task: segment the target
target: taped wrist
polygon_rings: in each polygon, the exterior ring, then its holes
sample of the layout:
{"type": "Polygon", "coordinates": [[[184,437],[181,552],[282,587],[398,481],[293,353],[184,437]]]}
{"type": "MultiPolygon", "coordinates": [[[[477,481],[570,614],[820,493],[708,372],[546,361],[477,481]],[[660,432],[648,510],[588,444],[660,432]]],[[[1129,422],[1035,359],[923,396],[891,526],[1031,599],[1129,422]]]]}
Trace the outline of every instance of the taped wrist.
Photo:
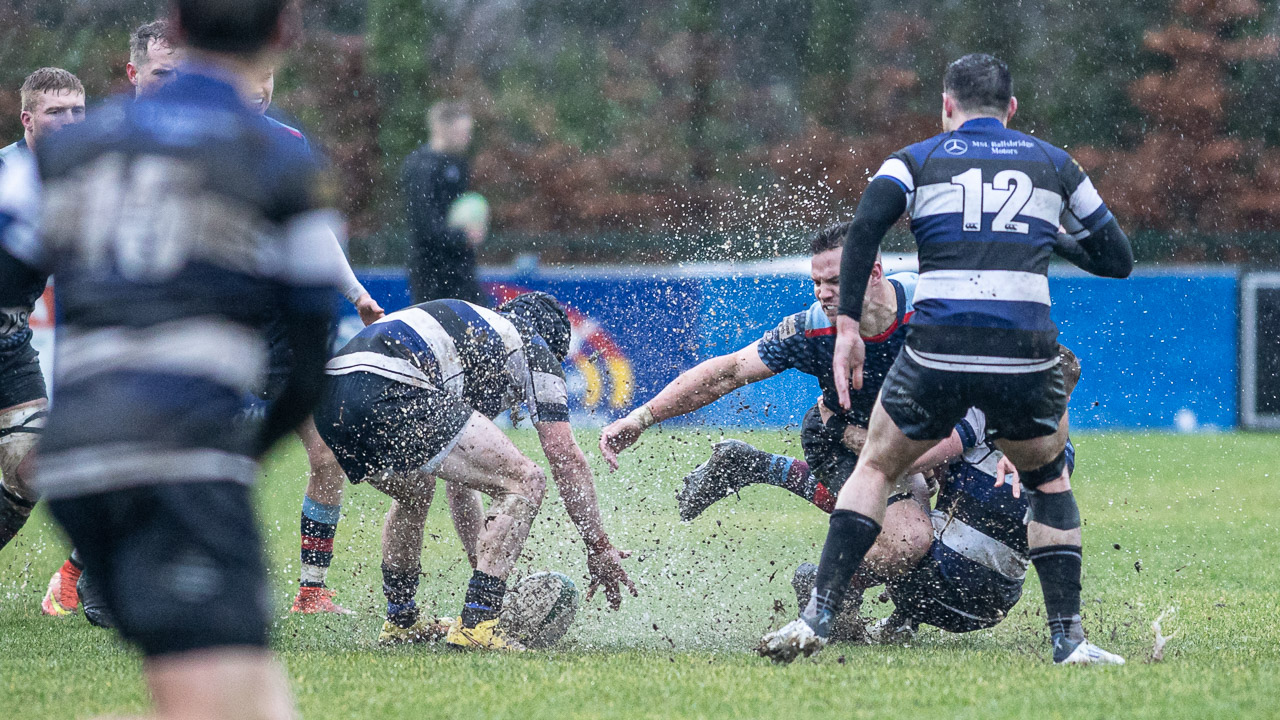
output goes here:
{"type": "Polygon", "coordinates": [[[1020,473],[1021,482],[1024,488],[1034,490],[1043,485],[1058,479],[1062,474],[1066,466],[1067,459],[1065,447],[1054,460],[1036,469],[1020,473]]]}
{"type": "Polygon", "coordinates": [[[1072,530],[1081,527],[1081,520],[1077,503],[1071,490],[1058,493],[1046,493],[1028,490],[1028,504],[1027,523],[1036,522],[1060,530],[1072,530]]]}
{"type": "Polygon", "coordinates": [[[630,412],[628,418],[635,421],[641,425],[642,429],[647,429],[656,423],[656,421],[651,410],[646,405],[642,405],[630,412]]]}

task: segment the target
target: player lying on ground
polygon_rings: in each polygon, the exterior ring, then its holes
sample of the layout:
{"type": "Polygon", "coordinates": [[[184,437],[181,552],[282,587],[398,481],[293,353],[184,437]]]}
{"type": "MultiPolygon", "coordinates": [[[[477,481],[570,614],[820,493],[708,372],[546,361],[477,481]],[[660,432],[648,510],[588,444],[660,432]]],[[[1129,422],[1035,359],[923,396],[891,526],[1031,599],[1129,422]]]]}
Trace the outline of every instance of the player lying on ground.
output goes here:
{"type": "MultiPolygon", "coordinates": [[[[1031,558],[1041,581],[1056,663],[1121,663],[1123,659],[1086,642],[1080,618],[1081,539],[1079,515],[1066,472],[1066,398],[1050,304],[1047,270],[1062,215],[1067,212],[1080,222],[1081,266],[1101,276],[1126,277],[1133,269],[1128,240],[1080,167],[1063,151],[1036,138],[1005,128],[1017,108],[1007,65],[988,55],[965,55],[947,68],[943,83],[942,134],[894,154],[874,176],[856,211],[842,260],[840,309],[834,373],[861,387],[865,352],[860,335],[863,288],[885,232],[909,207],[919,252],[920,274],[912,325],[904,348],[886,378],[870,421],[867,442],[851,477],[839,493],[810,601],[798,619],[762,639],[760,653],[782,663],[823,648],[854,573],[880,532],[892,485],[927,451],[947,436],[972,406],[983,411],[1000,447],[1033,494],[1029,501],[1033,520],[1027,531],[1031,558]]],[[[850,402],[841,383],[841,406],[850,402]]]]}
{"type": "Polygon", "coordinates": [[[325,206],[326,187],[312,158],[274,138],[260,116],[245,107],[236,91],[250,71],[270,62],[291,32],[283,0],[244,0],[232,4],[177,0],[172,8],[190,55],[178,78],[136,103],[116,101],[77,127],[61,131],[37,155],[45,187],[39,234],[7,232],[3,240],[12,257],[55,276],[62,318],[55,370],[57,395],[37,451],[37,488],[98,581],[122,636],[141,648],[149,693],[159,717],[294,717],[286,681],[268,648],[267,580],[249,489],[258,477],[257,458],[306,417],[323,384],[326,336],[339,271],[322,249],[339,217],[325,206]],[[296,361],[284,390],[257,427],[241,423],[242,397],[255,387],[266,367],[265,311],[278,307],[296,361]]]}
{"type": "Polygon", "coordinates": [[[458,300],[430,301],[389,315],[356,335],[326,366],[332,378],[315,416],[317,428],[352,482],[366,481],[395,500],[384,524],[382,568],[388,615],[379,642],[423,642],[447,634],[446,643],[463,648],[520,649],[497,624],[508,575],[518,558],[545,492],[546,480],[540,468],[516,448],[491,418],[523,403],[536,430],[569,515],[585,542],[592,593],[600,585],[614,608],[621,604],[620,584],[636,592],[619,561],[628,554],[612,547],[602,523],[590,470],[571,430],[562,364],[570,349],[570,323],[562,306],[546,293],[525,293],[494,311],[458,300]],[[414,600],[419,579],[423,529],[437,478],[490,495],[492,502],[475,541],[476,560],[460,617],[445,622],[420,616],[414,600]]]}
{"type": "Polygon", "coordinates": [[[839,303],[839,272],[847,223],[831,226],[815,234],[811,241],[811,275],[817,300],[808,310],[788,316],[759,340],[737,351],[702,362],[681,375],[629,415],[608,425],[601,434],[599,449],[611,468],[617,468],[617,454],[637,441],[642,433],[655,423],[695,411],[748,384],[793,369],[817,377],[823,395],[803,420],[802,438],[808,463],[759,451],[737,440],[716,445],[711,463],[738,468],[735,472],[716,473],[706,481],[688,481],[678,496],[681,519],[691,520],[716,501],[752,483],[766,483],[782,487],[827,510],[855,463],[865,437],[865,428],[880,384],[904,342],[916,280],[915,273],[897,273],[886,278],[879,258],[871,267],[864,300],[868,318],[863,330],[867,347],[867,381],[861,389],[852,391],[850,410],[840,410],[831,362],[835,338],[833,322],[839,303]]]}
{"type": "MultiPolygon", "coordinates": [[[[47,274],[20,265],[0,249],[0,263],[10,263],[13,271],[0,286],[0,475],[0,550],[15,537],[27,520],[39,497],[30,483],[32,453],[47,414],[47,391],[28,321],[47,284],[47,274]]],[[[84,120],[85,94],[81,82],[71,73],[58,68],[41,68],[27,77],[19,91],[24,138],[0,150],[0,168],[8,161],[30,163],[34,150],[61,128],[84,120]]],[[[81,567],[78,560],[66,563],[68,573],[56,573],[41,604],[45,614],[62,614],[58,599],[74,598],[81,567]]],[[[10,205],[0,210],[11,222],[20,221],[23,206],[34,207],[35,188],[14,187],[4,189],[10,205]]],[[[21,172],[8,175],[11,183],[23,183],[21,172]]]]}
{"type": "MultiPolygon", "coordinates": [[[[840,614],[833,623],[831,640],[861,639],[863,623],[859,615],[863,592],[877,585],[885,584],[895,612],[871,626],[866,639],[880,643],[907,641],[922,622],[956,634],[991,627],[1002,621],[1020,599],[1030,557],[1025,520],[1032,491],[1021,492],[1015,484],[1000,483],[998,469],[1004,458],[986,431],[986,419],[981,410],[971,409],[948,438],[921,457],[915,468],[941,472],[935,506],[931,509],[925,488],[890,496],[882,531],[853,578],[840,614]]],[[[809,602],[818,566],[806,562],[796,571],[793,582],[801,610],[809,602]]],[[[1060,346],[1066,394],[1070,396],[1079,377],[1079,362],[1068,349],[1060,346]]],[[[1075,466],[1074,447],[1067,441],[1067,467],[1069,475],[1075,466]]]]}

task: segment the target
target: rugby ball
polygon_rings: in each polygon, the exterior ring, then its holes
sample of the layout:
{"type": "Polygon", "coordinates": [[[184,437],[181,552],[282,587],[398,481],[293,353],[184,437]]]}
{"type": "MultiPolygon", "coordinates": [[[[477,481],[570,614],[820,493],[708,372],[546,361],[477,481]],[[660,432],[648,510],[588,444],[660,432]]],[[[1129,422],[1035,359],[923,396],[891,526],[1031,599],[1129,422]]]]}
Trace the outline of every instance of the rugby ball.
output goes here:
{"type": "Polygon", "coordinates": [[[547,648],[559,641],[566,634],[574,619],[579,605],[579,594],[574,582],[561,572],[543,571],[528,575],[515,584],[508,592],[504,598],[500,622],[510,636],[529,648],[547,648]]]}
{"type": "Polygon", "coordinates": [[[448,227],[464,229],[475,228],[486,230],[489,226],[490,210],[487,200],[477,192],[467,192],[462,194],[451,204],[446,219],[448,227]]]}

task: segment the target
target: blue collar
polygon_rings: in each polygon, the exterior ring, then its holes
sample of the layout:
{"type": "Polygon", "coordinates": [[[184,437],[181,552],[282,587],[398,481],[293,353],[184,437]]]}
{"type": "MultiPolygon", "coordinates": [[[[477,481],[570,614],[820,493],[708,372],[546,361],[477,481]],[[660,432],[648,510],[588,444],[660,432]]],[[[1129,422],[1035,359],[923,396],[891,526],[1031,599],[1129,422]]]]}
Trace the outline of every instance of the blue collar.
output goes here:
{"type": "Polygon", "coordinates": [[[993,127],[1004,127],[1003,123],[998,119],[993,117],[978,117],[965,122],[959,129],[971,128],[975,129],[993,127]]]}
{"type": "Polygon", "coordinates": [[[188,62],[179,66],[176,78],[150,96],[142,99],[171,100],[187,100],[198,99],[214,105],[233,106],[249,110],[232,84],[228,72],[212,65],[188,62]]]}

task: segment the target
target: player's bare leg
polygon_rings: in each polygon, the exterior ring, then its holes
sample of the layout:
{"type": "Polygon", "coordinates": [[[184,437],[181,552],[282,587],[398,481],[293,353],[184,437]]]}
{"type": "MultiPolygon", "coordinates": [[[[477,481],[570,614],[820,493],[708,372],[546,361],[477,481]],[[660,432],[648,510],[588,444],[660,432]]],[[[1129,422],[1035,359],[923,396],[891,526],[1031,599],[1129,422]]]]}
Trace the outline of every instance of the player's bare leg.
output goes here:
{"type": "Polygon", "coordinates": [[[477,564],[476,546],[478,537],[484,523],[485,511],[481,495],[479,492],[456,483],[446,483],[446,497],[454,526],[468,558],[470,564],[474,570],[477,564]]]}
{"type": "Polygon", "coordinates": [[[188,720],[292,720],[297,717],[284,673],[269,651],[260,649],[212,648],[150,658],[144,662],[144,674],[155,705],[155,717],[188,720]]]}
{"type": "Polygon", "coordinates": [[[309,479],[302,506],[300,533],[301,539],[301,567],[299,591],[291,608],[292,612],[352,614],[349,610],[335,603],[333,591],[326,587],[327,573],[332,560],[334,540],[340,514],[345,476],[332,452],[320,437],[312,419],[308,418],[296,431],[307,453],[309,465],[309,479]]]}
{"type": "Polygon", "coordinates": [[[1054,435],[1022,441],[998,440],[997,445],[1018,470],[1020,482],[1029,495],[1030,519],[1027,532],[1031,558],[1041,582],[1056,663],[1073,664],[1124,664],[1123,658],[1094,646],[1085,639],[1080,613],[1082,558],[1082,537],[1079,511],[1071,489],[1069,475],[1065,466],[1065,447],[1069,421],[1065,413],[1054,435]]]}
{"type": "Polygon", "coordinates": [[[760,654],[782,663],[790,662],[801,654],[811,655],[824,647],[833,620],[839,611],[853,576],[880,534],[888,497],[897,481],[923,453],[936,444],[936,440],[915,441],[905,436],[877,401],[869,425],[867,441],[854,471],[838,495],[810,601],[798,620],[764,637],[758,649],[760,654]]]}
{"type": "Polygon", "coordinates": [[[403,476],[385,476],[369,478],[370,484],[394,499],[384,522],[382,534],[382,562],[383,590],[387,600],[386,620],[379,636],[379,643],[384,645],[433,641],[444,637],[448,626],[447,621],[421,617],[414,600],[421,571],[420,565],[424,528],[437,480],[430,474],[418,472],[403,476]]]}

